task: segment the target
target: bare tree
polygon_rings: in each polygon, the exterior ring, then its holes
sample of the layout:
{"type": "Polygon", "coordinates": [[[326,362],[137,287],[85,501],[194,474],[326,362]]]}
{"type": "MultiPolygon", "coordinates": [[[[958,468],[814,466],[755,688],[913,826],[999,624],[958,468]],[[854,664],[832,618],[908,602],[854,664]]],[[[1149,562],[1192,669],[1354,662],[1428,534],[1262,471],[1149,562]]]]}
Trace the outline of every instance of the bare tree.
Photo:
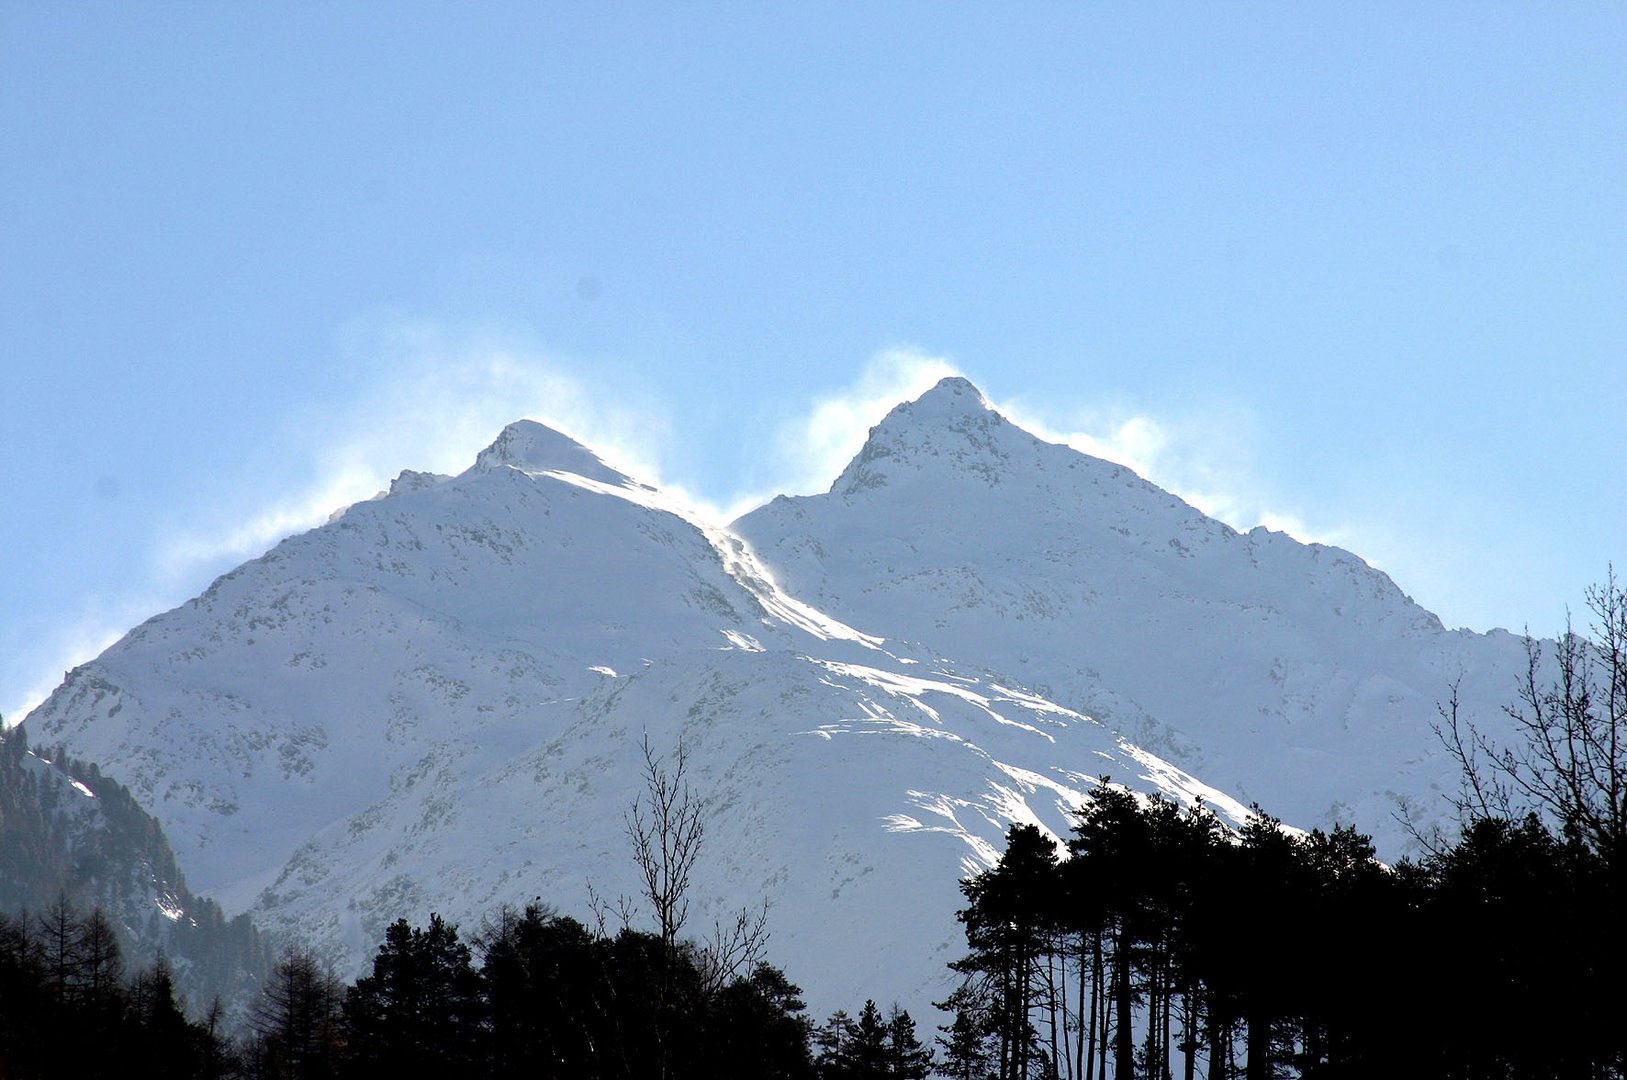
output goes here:
{"type": "Polygon", "coordinates": [[[1519,703],[1505,708],[1517,738],[1511,745],[1503,745],[1459,717],[1455,685],[1436,732],[1461,767],[1462,785],[1454,804],[1464,817],[1518,817],[1533,811],[1556,822],[1566,835],[1588,846],[1619,872],[1627,870],[1627,700],[1627,592],[1610,569],[1603,584],[1589,587],[1584,596],[1593,621],[1591,638],[1575,632],[1570,623],[1553,648],[1553,682],[1544,682],[1545,651],[1541,643],[1526,636],[1527,667],[1519,688],[1519,703]]]}
{"type": "Polygon", "coordinates": [[[593,916],[595,933],[601,938],[608,938],[612,936],[611,931],[612,924],[619,922],[618,930],[629,930],[638,913],[638,909],[631,899],[624,894],[618,896],[614,904],[599,893],[592,882],[588,881],[586,885],[589,908],[593,916]]]}
{"type": "MultiPolygon", "coordinates": [[[[663,945],[669,954],[678,947],[678,936],[688,919],[690,882],[705,836],[704,804],[689,784],[689,751],[681,739],[672,754],[671,763],[654,753],[647,732],[641,740],[644,788],[626,812],[626,829],[644,885],[644,895],[654,909],[663,945]]],[[[709,991],[715,991],[754,969],[763,959],[768,938],[767,923],[770,905],[766,898],[757,908],[743,907],[728,918],[715,918],[709,937],[693,951],[709,991]]],[[[613,909],[589,887],[590,903],[603,936],[613,909]]],[[[626,897],[621,897],[613,911],[625,929],[637,912],[626,897]]]]}
{"type": "Polygon", "coordinates": [[[700,950],[699,959],[707,993],[714,993],[735,980],[750,974],[763,959],[768,938],[767,923],[770,904],[766,898],[757,909],[743,907],[736,912],[731,920],[715,919],[712,932],[700,950]]]}
{"type": "Polygon", "coordinates": [[[121,948],[112,925],[101,908],[96,906],[83,921],[78,946],[80,960],[79,981],[82,994],[85,999],[98,1005],[114,1000],[122,993],[124,981],[124,965],[121,948]]]}
{"type": "Polygon", "coordinates": [[[688,779],[688,749],[680,739],[670,765],[653,751],[647,732],[641,742],[644,765],[644,791],[637,796],[625,816],[626,828],[643,881],[645,895],[654,909],[663,945],[670,952],[676,948],[678,934],[688,917],[690,880],[705,833],[702,802],[693,794],[688,779]]]}

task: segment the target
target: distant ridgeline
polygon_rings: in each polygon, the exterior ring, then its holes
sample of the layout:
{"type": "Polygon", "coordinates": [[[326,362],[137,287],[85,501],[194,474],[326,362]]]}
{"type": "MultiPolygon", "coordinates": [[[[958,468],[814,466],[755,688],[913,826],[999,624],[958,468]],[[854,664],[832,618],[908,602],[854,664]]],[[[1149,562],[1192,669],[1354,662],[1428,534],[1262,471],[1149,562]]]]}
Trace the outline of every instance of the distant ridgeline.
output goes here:
{"type": "Polygon", "coordinates": [[[95,764],[73,760],[64,754],[30,750],[23,728],[0,731],[0,912],[14,917],[37,916],[60,902],[82,915],[99,908],[114,930],[126,965],[132,970],[149,966],[161,952],[172,966],[175,984],[190,1011],[201,1014],[218,997],[228,1018],[237,1017],[257,992],[272,963],[267,943],[245,914],[227,921],[217,903],[189,892],[161,827],[121,785],[103,776],[95,764]]]}

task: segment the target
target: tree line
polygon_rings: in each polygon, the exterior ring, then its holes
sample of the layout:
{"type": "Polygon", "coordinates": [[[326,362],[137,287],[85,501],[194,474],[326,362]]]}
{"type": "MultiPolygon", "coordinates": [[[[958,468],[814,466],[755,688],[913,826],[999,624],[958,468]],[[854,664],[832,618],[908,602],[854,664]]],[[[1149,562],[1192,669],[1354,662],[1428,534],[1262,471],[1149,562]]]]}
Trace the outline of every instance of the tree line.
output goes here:
{"type": "Polygon", "coordinates": [[[967,955],[953,965],[962,979],[943,1007],[954,1016],[945,1038],[944,1072],[960,1080],[1237,1078],[1411,1076],[1438,1078],[1619,1078],[1627,1075],[1627,726],[1627,595],[1612,575],[1587,593],[1593,635],[1565,632],[1548,653],[1528,637],[1528,670],[1508,715],[1513,742],[1500,742],[1458,716],[1455,699],[1441,709],[1440,739],[1461,768],[1459,837],[1418,836],[1426,853],[1390,868],[1375,861],[1371,839],[1349,826],[1305,834],[1285,828],[1259,809],[1234,833],[1200,804],[1185,809],[1101,782],[1062,847],[1033,825],[1013,826],[998,864],[964,882],[967,955]]]}
{"type": "Polygon", "coordinates": [[[585,1080],[648,1078],[804,1078],[808,1080],[920,1080],[928,1075],[931,1057],[915,1037],[913,1019],[897,1009],[887,1019],[868,1001],[856,1023],[840,1012],[818,1028],[807,1019],[801,990],[771,964],[759,963],[750,972],[719,982],[693,942],[669,948],[660,935],[626,928],[608,937],[533,903],[520,911],[504,907],[486,919],[471,945],[438,916],[419,928],[401,920],[390,927],[368,975],[343,988],[305,953],[291,952],[277,967],[256,1014],[244,1054],[244,1075],[254,1078],[378,1078],[420,1074],[454,1078],[579,1078],[585,1080]]]}
{"type": "Polygon", "coordinates": [[[1234,835],[1201,806],[1187,809],[1104,785],[1081,812],[1062,858],[1053,840],[1032,825],[1014,826],[998,865],[965,882],[967,955],[955,965],[963,980],[944,1006],[953,1014],[944,1072],[962,1080],[1066,1077],[1070,1080],[1386,1076],[1619,1078],[1627,1067],[1627,1034],[1621,1000],[1625,912],[1609,866],[1597,852],[1555,835],[1539,817],[1478,819],[1448,848],[1389,869],[1374,860],[1371,842],[1351,827],[1299,835],[1258,812],[1234,835]]]}
{"type": "Polygon", "coordinates": [[[0,1078],[23,1080],[73,1075],[91,1078],[140,1076],[190,1078],[228,1076],[232,1055],[223,1034],[219,1008],[211,1008],[200,1021],[189,1019],[182,1011],[169,962],[163,957],[128,975],[116,932],[100,908],[82,916],[61,900],[38,913],[17,917],[0,914],[0,1078]]]}
{"type": "Polygon", "coordinates": [[[0,1076],[13,1080],[62,1076],[174,1078],[178,1080],[377,1080],[422,1074],[458,1080],[481,1078],[797,1080],[925,1080],[933,1064],[909,1014],[895,1006],[887,1015],[868,1000],[855,1019],[840,1010],[821,1026],[807,1019],[801,989],[766,962],[720,982],[692,941],[666,947],[660,935],[626,928],[609,937],[535,903],[521,910],[500,907],[467,942],[455,926],[434,915],[421,927],[401,920],[389,926],[368,974],[347,985],[305,949],[290,946],[275,965],[238,1038],[227,1037],[218,1006],[199,1020],[187,1018],[165,959],[128,977],[116,937],[99,909],[81,917],[64,904],[26,918],[0,917],[0,1076]]]}

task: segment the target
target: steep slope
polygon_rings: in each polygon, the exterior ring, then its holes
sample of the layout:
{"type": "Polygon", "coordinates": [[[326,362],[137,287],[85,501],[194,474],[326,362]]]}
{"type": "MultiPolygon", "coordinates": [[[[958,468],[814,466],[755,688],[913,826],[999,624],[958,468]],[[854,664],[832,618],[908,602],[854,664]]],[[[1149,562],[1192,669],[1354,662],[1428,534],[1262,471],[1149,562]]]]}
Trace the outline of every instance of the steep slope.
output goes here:
{"type": "Polygon", "coordinates": [[[191,894],[158,825],[121,786],[101,774],[95,766],[30,751],[22,728],[0,733],[0,913],[42,915],[60,901],[82,916],[99,907],[117,935],[127,970],[132,973],[151,964],[160,951],[170,960],[177,989],[192,1011],[199,1015],[219,998],[229,1026],[241,1019],[269,966],[269,953],[261,937],[245,916],[227,921],[216,903],[191,894]]]}
{"type": "Polygon", "coordinates": [[[1374,832],[1383,852],[1397,856],[1409,840],[1395,813],[1406,802],[1425,820],[1443,812],[1438,790],[1456,780],[1429,727],[1456,680],[1466,710],[1491,719],[1511,697],[1525,658],[1517,637],[1447,631],[1383,575],[1346,550],[1296,541],[1261,528],[1242,535],[1119,466],[1037,439],[992,410],[972,384],[954,377],[888,414],[826,495],[776,499],[733,524],[788,590],[856,625],[886,625],[888,632],[1035,689],[1057,702],[1114,724],[1219,786],[1304,826],[1351,820],[1374,832]]]}
{"type": "Polygon", "coordinates": [[[891,996],[919,1007],[943,992],[960,873],[991,860],[1010,821],[1035,821],[1060,834],[1098,773],[1189,801],[1201,795],[1235,819],[1243,808],[1090,719],[974,668],[959,669],[835,619],[778,588],[735,535],[697,523],[558,433],[524,421],[512,426],[459,478],[407,474],[386,496],[365,502],[220,579],[198,599],[144,624],[69,678],[26,722],[38,737],[62,742],[127,783],[164,824],[188,873],[232,911],[250,910],[267,929],[294,931],[354,973],[392,919],[438,913],[471,925],[497,902],[542,899],[583,914],[590,882],[603,896],[637,895],[622,817],[640,785],[642,735],[660,751],[685,743],[696,787],[707,799],[709,842],[696,882],[696,926],[765,897],[774,904],[772,955],[808,986],[816,1010],[891,996]]]}

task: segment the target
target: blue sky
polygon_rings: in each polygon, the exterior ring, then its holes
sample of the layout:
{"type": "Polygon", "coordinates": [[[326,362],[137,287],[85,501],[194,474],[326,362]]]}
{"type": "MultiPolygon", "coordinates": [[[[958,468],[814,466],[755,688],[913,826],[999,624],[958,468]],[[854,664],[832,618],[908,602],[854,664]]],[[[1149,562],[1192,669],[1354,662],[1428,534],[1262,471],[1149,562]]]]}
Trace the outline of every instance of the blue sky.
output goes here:
{"type": "Polygon", "coordinates": [[[1021,421],[1124,461],[1241,529],[1262,522],[1355,549],[1451,625],[1556,628],[1611,559],[1627,564],[1621,409],[1627,398],[1627,9],[1618,4],[1100,4],[63,4],[10,0],[0,9],[0,708],[11,718],[122,629],[199,591],[211,577],[408,467],[458,469],[510,418],[549,419],[722,515],[772,491],[822,488],[887,405],[951,370],[966,374],[1021,421]]]}

